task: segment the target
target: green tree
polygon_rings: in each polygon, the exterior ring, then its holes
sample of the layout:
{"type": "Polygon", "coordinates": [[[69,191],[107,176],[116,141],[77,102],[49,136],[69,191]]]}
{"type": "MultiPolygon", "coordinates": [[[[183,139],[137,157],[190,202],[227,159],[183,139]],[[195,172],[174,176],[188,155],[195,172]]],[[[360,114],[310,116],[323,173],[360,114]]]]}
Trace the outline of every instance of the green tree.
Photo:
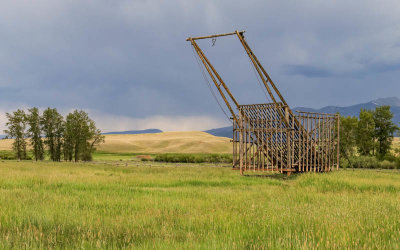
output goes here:
{"type": "Polygon", "coordinates": [[[74,112],[67,115],[66,119],[65,132],[65,136],[64,157],[69,160],[77,161],[82,160],[87,161],[92,159],[92,154],[95,149],[95,146],[103,142],[104,142],[104,136],[102,136],[100,130],[96,128],[94,120],[91,120],[86,112],[82,111],[75,110],[74,112]]]}
{"type": "Polygon", "coordinates": [[[95,122],[93,120],[89,120],[89,138],[90,138],[88,146],[86,152],[87,158],[85,159],[90,160],[92,160],[92,155],[95,150],[96,150],[96,146],[100,144],[105,142],[105,136],[101,134],[101,130],[96,128],[95,122]]]}
{"type": "Polygon", "coordinates": [[[355,117],[349,117],[351,116],[345,117],[341,116],[340,121],[340,154],[346,158],[349,162],[351,162],[351,158],[354,154],[356,146],[356,136],[358,125],[358,119],[355,117]]]}
{"type": "Polygon", "coordinates": [[[375,132],[375,123],[372,111],[361,109],[359,115],[359,120],[356,133],[356,141],[359,153],[362,155],[369,155],[372,153],[375,146],[375,140],[374,136],[375,132]]]}
{"type": "Polygon", "coordinates": [[[63,148],[64,160],[67,161],[71,161],[73,160],[74,150],[74,145],[73,138],[74,140],[73,134],[74,130],[73,125],[71,121],[71,117],[67,116],[65,124],[64,139],[64,144],[63,148]]]}
{"type": "Polygon", "coordinates": [[[28,131],[28,136],[30,137],[32,148],[34,158],[36,161],[45,159],[44,158],[44,151],[43,142],[41,136],[40,116],[38,108],[34,107],[34,108],[29,109],[29,115],[27,115],[27,121],[29,126],[28,131]]]}
{"type": "Polygon", "coordinates": [[[48,108],[43,112],[41,119],[41,127],[43,132],[45,136],[45,140],[44,141],[48,148],[49,155],[51,160],[56,161],[61,161],[62,150],[64,131],[64,120],[62,116],[58,113],[57,109],[53,108],[54,109],[48,108]]]}
{"type": "Polygon", "coordinates": [[[373,117],[375,124],[375,130],[374,134],[376,139],[378,143],[378,156],[383,157],[390,149],[393,140],[394,134],[399,128],[392,122],[393,114],[390,110],[390,106],[381,106],[376,108],[375,112],[373,113],[373,117]]]}
{"type": "Polygon", "coordinates": [[[14,138],[13,145],[13,149],[16,154],[18,160],[22,160],[27,158],[26,149],[26,115],[24,111],[20,109],[19,109],[11,114],[6,112],[6,116],[8,120],[9,121],[5,124],[8,128],[8,130],[4,130],[4,133],[6,133],[8,138],[14,138]]]}

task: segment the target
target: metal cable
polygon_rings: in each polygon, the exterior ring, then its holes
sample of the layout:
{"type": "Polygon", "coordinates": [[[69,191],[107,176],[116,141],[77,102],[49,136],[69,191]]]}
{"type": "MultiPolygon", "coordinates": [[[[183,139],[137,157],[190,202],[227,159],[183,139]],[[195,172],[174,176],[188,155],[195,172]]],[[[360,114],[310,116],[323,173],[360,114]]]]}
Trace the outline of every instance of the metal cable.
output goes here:
{"type": "Polygon", "coordinates": [[[226,117],[229,121],[230,123],[230,119],[229,117],[223,108],[218,99],[217,96],[214,91],[204,70],[204,66],[200,61],[200,59],[196,56],[196,52],[194,50],[193,45],[192,48],[193,54],[199,67],[203,77],[209,89],[217,103],[220,108],[226,117]]]}
{"type": "Polygon", "coordinates": [[[272,101],[266,91],[265,87],[261,82],[260,76],[259,75],[256,71],[255,67],[250,58],[249,56],[248,59],[250,63],[252,69],[255,75],[260,87],[262,90],[262,91],[266,97],[267,101],[272,102],[272,101]]]}

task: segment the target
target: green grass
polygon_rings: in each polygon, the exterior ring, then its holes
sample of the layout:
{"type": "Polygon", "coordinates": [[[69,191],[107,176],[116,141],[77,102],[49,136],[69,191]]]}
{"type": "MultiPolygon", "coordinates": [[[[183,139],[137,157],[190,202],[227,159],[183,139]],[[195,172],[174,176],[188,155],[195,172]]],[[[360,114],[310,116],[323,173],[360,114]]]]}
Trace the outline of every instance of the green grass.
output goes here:
{"type": "Polygon", "coordinates": [[[12,151],[7,151],[1,150],[0,153],[0,160],[15,160],[17,158],[15,153],[12,151]]]}
{"type": "Polygon", "coordinates": [[[160,162],[185,163],[232,163],[232,154],[210,154],[200,153],[196,154],[174,153],[168,153],[164,154],[157,154],[154,158],[155,161],[160,162]]]}
{"type": "MultiPolygon", "coordinates": [[[[17,160],[17,156],[15,152],[8,150],[0,150],[0,160],[17,160]]],[[[33,156],[32,152],[28,151],[27,154],[26,160],[30,160],[34,157],[33,156]]]]}
{"type": "Polygon", "coordinates": [[[137,156],[140,155],[147,155],[149,154],[131,153],[115,153],[109,152],[95,151],[93,154],[93,160],[96,161],[134,161],[138,160],[137,156]]]}
{"type": "Polygon", "coordinates": [[[180,163],[232,163],[232,154],[220,154],[198,153],[170,153],[158,154],[136,153],[115,153],[96,151],[93,155],[93,160],[96,161],[141,161],[144,156],[146,156],[145,161],[152,160],[157,162],[180,163]]]}
{"type": "Polygon", "coordinates": [[[0,163],[0,248],[179,248],[223,249],[284,248],[322,248],[385,248],[398,249],[400,245],[400,172],[396,170],[349,170],[320,174],[311,173],[291,176],[288,180],[281,175],[272,175],[266,178],[244,177],[229,168],[190,164],[168,164],[152,163],[143,167],[131,162],[127,165],[117,166],[112,162],[102,164],[96,163],[77,164],[71,163],[44,163],[6,161],[0,163]]]}

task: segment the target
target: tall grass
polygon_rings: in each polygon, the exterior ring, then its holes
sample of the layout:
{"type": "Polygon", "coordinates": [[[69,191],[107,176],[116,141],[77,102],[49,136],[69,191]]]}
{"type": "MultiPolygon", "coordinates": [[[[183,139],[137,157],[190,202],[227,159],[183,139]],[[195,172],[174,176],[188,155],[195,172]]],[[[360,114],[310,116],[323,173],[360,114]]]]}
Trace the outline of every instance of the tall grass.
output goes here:
{"type": "MultiPolygon", "coordinates": [[[[16,160],[17,158],[16,153],[12,151],[5,151],[1,150],[0,153],[0,160],[16,160]]],[[[32,160],[33,156],[31,152],[27,152],[26,160],[32,160]]]]}
{"type": "Polygon", "coordinates": [[[230,154],[198,154],[176,153],[167,153],[165,154],[157,154],[154,159],[154,160],[159,162],[190,163],[232,163],[232,155],[230,154]]]}
{"type": "Polygon", "coordinates": [[[341,159],[340,166],[343,168],[359,168],[378,169],[400,169],[400,158],[395,158],[391,159],[391,158],[378,159],[374,156],[355,156],[350,158],[350,161],[347,160],[343,158],[341,159]]]}
{"type": "Polygon", "coordinates": [[[228,168],[202,167],[190,163],[185,166],[132,167],[91,164],[14,162],[0,163],[0,248],[186,248],[229,249],[280,248],[322,248],[358,248],[399,249],[400,243],[400,171],[350,170],[320,174],[309,173],[294,176],[289,179],[242,177],[239,173],[228,168]]]}

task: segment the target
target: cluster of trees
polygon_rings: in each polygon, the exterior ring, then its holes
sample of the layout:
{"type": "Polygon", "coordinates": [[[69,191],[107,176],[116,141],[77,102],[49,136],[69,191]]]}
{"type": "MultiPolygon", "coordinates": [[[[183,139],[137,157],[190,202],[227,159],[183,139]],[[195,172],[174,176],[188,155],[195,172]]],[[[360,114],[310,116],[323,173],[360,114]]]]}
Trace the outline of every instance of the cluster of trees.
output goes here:
{"type": "Polygon", "coordinates": [[[96,145],[104,142],[104,137],[99,129],[96,128],[95,123],[86,112],[77,110],[67,115],[65,119],[55,108],[47,108],[41,115],[38,108],[33,107],[26,112],[20,109],[11,113],[5,113],[8,121],[5,125],[9,128],[4,131],[8,138],[14,138],[13,147],[14,152],[19,160],[27,159],[27,142],[28,138],[32,148],[33,157],[36,161],[44,159],[46,147],[49,156],[52,161],[61,161],[62,158],[66,161],[80,161],[78,160],[88,161],[92,159],[92,155],[96,145]]]}
{"type": "Polygon", "coordinates": [[[340,128],[340,153],[349,163],[356,153],[362,156],[375,156],[380,159],[382,159],[390,153],[390,151],[394,135],[400,129],[392,122],[393,114],[390,110],[390,106],[380,106],[373,110],[361,110],[358,118],[349,116],[347,117],[341,117],[340,128]]]}

